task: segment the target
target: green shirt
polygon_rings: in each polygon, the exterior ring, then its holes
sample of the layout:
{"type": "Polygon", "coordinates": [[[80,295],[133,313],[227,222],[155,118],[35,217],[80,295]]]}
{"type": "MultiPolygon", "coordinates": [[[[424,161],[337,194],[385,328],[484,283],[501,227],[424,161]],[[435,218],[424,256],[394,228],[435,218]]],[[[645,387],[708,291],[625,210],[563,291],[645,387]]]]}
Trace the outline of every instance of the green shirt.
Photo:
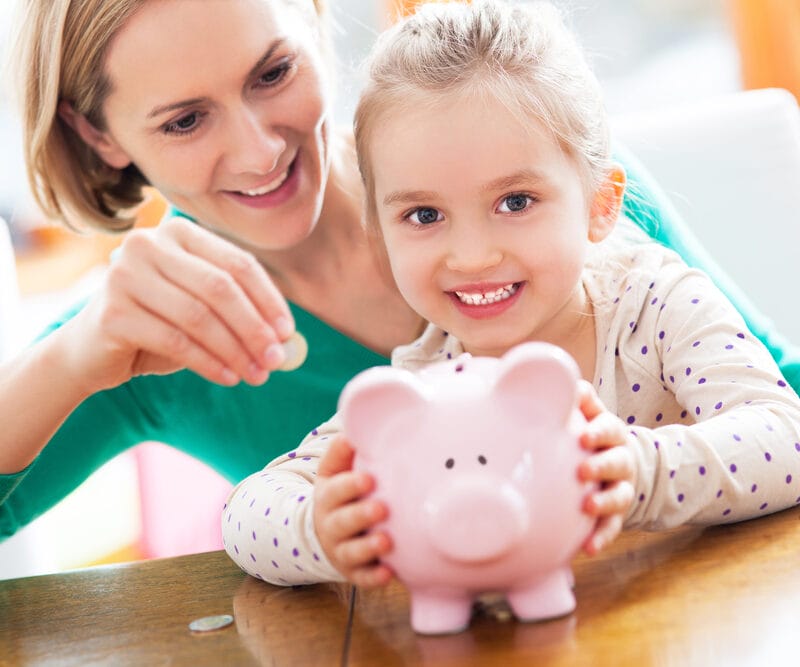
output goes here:
{"type": "MultiPolygon", "coordinates": [[[[301,368],[289,373],[276,372],[259,388],[244,384],[229,389],[212,383],[186,370],[166,376],[142,376],[88,398],[72,413],[33,463],[17,474],[0,476],[0,537],[10,535],[54,505],[106,462],[137,443],[151,440],[167,443],[202,461],[235,483],[299,443],[308,431],[334,414],[340,390],[349,379],[368,367],[389,363],[388,359],[365,348],[298,307],[290,304],[299,329],[309,342],[309,356],[301,368]]],[[[755,335],[767,345],[793,387],[800,387],[800,365],[798,354],[776,335],[770,322],[761,316],[707,255],[666,199],[632,155],[617,151],[629,174],[625,213],[654,238],[679,252],[688,264],[704,269],[739,309],[755,335]]],[[[50,332],[76,313],[78,306],[50,328],[50,332]]]]}

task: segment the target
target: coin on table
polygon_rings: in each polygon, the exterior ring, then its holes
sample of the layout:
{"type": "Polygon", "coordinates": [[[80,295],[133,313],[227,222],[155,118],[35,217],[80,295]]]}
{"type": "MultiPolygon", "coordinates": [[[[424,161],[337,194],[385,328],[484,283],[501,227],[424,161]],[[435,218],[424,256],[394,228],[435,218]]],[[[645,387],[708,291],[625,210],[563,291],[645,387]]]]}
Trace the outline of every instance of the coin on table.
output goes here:
{"type": "Polygon", "coordinates": [[[289,371],[294,370],[303,364],[306,358],[308,350],[308,345],[305,339],[297,330],[291,337],[282,344],[285,356],[285,360],[278,369],[282,371],[289,371]]]}
{"type": "Polygon", "coordinates": [[[193,632],[207,632],[223,628],[233,623],[233,616],[228,614],[221,615],[217,615],[209,616],[197,619],[188,624],[189,629],[193,632]]]}

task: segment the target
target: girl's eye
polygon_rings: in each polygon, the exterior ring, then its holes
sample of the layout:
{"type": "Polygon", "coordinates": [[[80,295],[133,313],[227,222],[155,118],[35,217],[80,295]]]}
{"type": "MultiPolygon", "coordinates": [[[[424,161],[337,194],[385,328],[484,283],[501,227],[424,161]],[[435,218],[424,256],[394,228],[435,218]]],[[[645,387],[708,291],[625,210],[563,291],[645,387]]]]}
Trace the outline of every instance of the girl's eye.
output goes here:
{"type": "Polygon", "coordinates": [[[291,63],[287,61],[280,62],[280,64],[264,73],[259,79],[259,83],[268,86],[273,86],[280,82],[284,78],[291,67],[291,63]]]}
{"type": "Polygon", "coordinates": [[[428,207],[421,207],[414,210],[405,217],[412,222],[421,225],[428,225],[442,219],[441,213],[437,209],[428,207]]]}
{"type": "Polygon", "coordinates": [[[500,213],[511,213],[520,212],[526,210],[533,201],[533,200],[529,195],[521,194],[512,194],[503,198],[498,209],[500,213]]]}
{"type": "Polygon", "coordinates": [[[198,126],[201,114],[197,112],[192,112],[180,118],[165,125],[163,129],[166,134],[175,134],[184,135],[191,134],[198,126]]]}

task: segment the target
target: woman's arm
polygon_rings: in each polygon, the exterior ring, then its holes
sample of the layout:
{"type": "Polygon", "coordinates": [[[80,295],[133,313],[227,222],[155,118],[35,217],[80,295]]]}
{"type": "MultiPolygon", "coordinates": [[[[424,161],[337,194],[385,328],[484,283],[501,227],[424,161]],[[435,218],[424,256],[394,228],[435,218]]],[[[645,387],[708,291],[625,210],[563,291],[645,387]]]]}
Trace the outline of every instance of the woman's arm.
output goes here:
{"type": "Polygon", "coordinates": [[[170,373],[187,367],[210,381],[231,386],[242,380],[254,385],[262,384],[284,359],[279,340],[286,339],[295,328],[289,308],[261,266],[250,254],[183,219],[172,219],[153,229],[130,232],[108,271],[101,289],[72,320],[0,368],[0,475],[20,471],[36,457],[66,418],[85,398],[101,390],[119,386],[137,375],[170,373]]]}

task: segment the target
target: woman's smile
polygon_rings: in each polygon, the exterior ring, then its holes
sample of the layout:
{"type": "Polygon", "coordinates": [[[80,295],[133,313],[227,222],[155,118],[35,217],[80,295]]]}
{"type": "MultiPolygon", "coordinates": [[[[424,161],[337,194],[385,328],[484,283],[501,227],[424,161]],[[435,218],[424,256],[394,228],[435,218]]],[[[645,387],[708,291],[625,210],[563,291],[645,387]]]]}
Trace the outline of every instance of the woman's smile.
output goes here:
{"type": "Polygon", "coordinates": [[[255,208],[270,208],[279,206],[289,200],[297,193],[301,176],[301,161],[298,153],[286,169],[280,172],[266,184],[256,188],[238,191],[225,191],[226,195],[243,205],[255,208]]]}

